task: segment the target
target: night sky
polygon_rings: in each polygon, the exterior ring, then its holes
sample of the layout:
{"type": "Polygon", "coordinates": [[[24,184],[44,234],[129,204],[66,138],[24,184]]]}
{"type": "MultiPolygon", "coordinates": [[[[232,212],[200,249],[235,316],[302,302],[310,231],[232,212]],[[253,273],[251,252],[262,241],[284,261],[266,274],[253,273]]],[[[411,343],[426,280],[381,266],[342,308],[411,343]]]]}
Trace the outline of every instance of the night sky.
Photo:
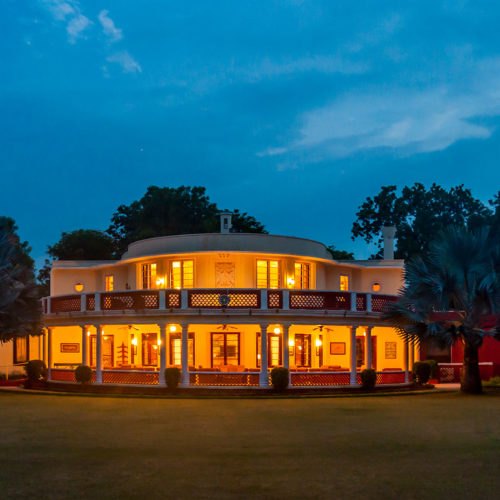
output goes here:
{"type": "Polygon", "coordinates": [[[106,229],[117,206],[140,198],[148,186],[203,185],[219,207],[245,210],[264,223],[271,233],[307,237],[356,252],[358,258],[367,257],[373,250],[349,238],[357,207],[386,184],[439,183],[447,187],[464,183],[484,202],[500,189],[499,151],[500,147],[500,3],[491,1],[286,1],[144,1],[3,0],[0,21],[0,166],[1,170],[0,213],[15,218],[22,238],[29,240],[38,264],[42,263],[47,245],[58,240],[62,231],[84,228],[106,229]]]}

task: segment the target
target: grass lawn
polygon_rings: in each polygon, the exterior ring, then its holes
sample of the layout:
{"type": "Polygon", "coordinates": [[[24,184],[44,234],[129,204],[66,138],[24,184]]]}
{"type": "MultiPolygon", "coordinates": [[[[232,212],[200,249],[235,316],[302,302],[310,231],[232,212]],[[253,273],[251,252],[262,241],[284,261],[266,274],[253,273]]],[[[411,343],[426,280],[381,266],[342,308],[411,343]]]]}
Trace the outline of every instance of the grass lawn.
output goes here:
{"type": "Polygon", "coordinates": [[[0,438],[2,459],[0,465],[0,497],[77,498],[225,498],[229,497],[302,498],[498,498],[500,487],[500,390],[476,397],[445,393],[411,396],[346,398],[275,399],[160,399],[54,396],[0,393],[0,438]]]}

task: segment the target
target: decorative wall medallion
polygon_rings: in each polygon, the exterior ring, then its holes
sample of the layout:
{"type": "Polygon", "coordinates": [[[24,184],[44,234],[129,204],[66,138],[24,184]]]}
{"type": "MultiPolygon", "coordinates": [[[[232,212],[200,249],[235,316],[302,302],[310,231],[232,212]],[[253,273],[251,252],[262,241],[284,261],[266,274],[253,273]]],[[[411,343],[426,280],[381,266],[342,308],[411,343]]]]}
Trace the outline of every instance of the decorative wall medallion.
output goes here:
{"type": "Polygon", "coordinates": [[[215,262],[215,288],[235,288],[235,266],[234,262],[215,262]]]}
{"type": "Polygon", "coordinates": [[[229,303],[231,299],[230,298],[227,294],[221,294],[219,297],[219,304],[220,302],[221,306],[226,307],[229,303]]]}

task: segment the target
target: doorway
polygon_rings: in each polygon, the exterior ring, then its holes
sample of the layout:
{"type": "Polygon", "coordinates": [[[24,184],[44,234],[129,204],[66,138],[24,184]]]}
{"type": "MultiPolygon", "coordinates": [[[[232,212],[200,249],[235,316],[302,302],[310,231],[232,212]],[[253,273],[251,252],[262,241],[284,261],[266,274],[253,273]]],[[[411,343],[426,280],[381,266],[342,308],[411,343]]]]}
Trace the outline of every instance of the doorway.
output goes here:
{"type": "Polygon", "coordinates": [[[311,334],[295,334],[295,365],[297,368],[304,367],[311,367],[311,334]]]}
{"type": "MultiPolygon", "coordinates": [[[[103,335],[102,338],[101,355],[102,353],[102,369],[114,367],[114,335],[103,335]]],[[[91,366],[96,367],[96,335],[91,335],[90,350],[90,354],[91,366]]]]}

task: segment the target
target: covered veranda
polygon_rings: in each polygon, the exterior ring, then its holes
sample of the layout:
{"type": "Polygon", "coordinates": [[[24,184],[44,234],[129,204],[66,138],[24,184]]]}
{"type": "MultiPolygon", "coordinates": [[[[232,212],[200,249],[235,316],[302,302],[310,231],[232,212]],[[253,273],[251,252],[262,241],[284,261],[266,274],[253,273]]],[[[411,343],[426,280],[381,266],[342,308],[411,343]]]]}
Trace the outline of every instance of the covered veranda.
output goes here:
{"type": "Polygon", "coordinates": [[[181,387],[270,387],[269,373],[273,367],[282,366],[290,369],[290,386],[295,387],[338,387],[359,385],[361,370],[372,367],[377,371],[377,384],[404,384],[409,382],[409,373],[416,356],[415,346],[409,345],[399,338],[393,328],[378,324],[311,324],[306,322],[258,321],[252,323],[240,321],[228,322],[199,322],[171,317],[171,320],[139,323],[81,324],[49,326],[46,335],[46,358],[49,369],[49,379],[55,381],[74,382],[74,369],[81,363],[93,368],[93,384],[165,385],[164,369],[174,365],[181,370],[181,387]]]}

